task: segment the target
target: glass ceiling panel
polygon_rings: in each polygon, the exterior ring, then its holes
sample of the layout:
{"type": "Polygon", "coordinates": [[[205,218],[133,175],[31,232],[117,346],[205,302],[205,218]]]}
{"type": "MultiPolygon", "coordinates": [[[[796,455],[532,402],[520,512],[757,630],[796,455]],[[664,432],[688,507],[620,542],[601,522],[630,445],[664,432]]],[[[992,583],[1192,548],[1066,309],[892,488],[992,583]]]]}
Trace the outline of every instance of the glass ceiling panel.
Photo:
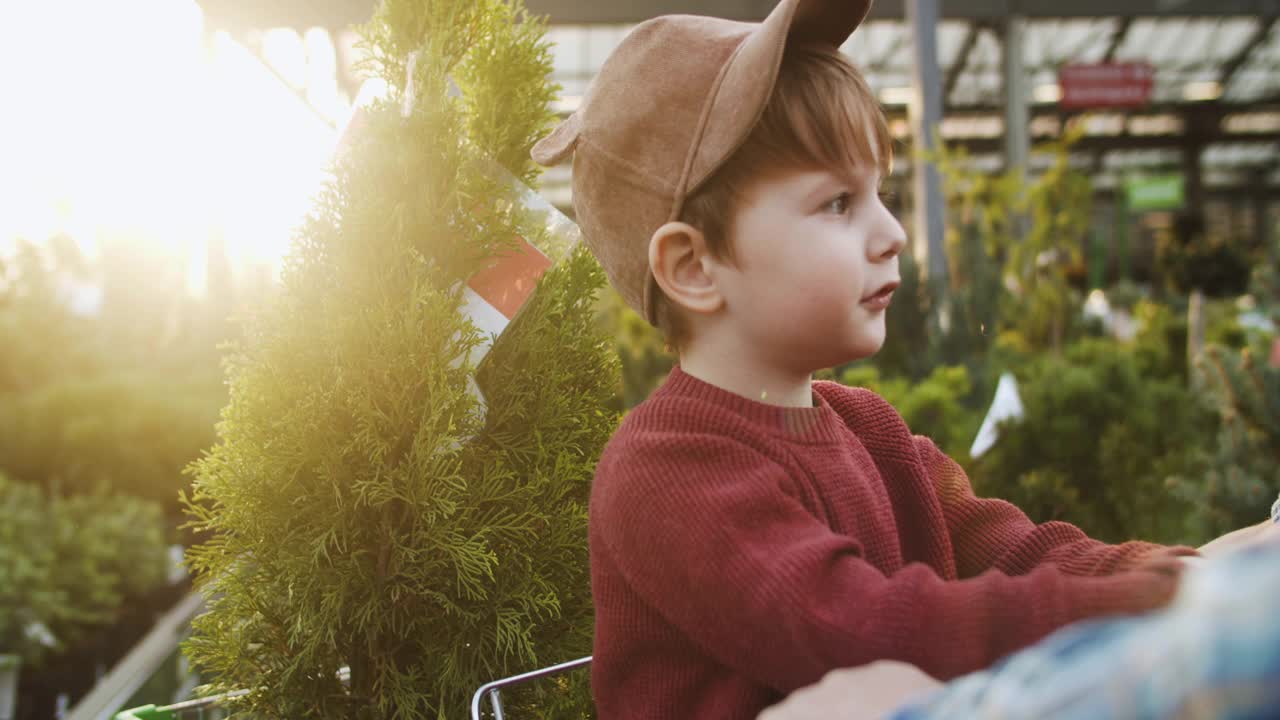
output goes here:
{"type": "Polygon", "coordinates": [[[1206,148],[1201,161],[1208,166],[1216,165],[1223,166],[1263,166],[1280,160],[1280,148],[1265,145],[1234,143],[1221,143],[1210,145],[1206,148]]]}
{"type": "Polygon", "coordinates": [[[970,24],[962,21],[944,21],[939,24],[937,35],[939,65],[945,69],[949,69],[959,60],[958,55],[969,32],[970,24]]]}
{"type": "Polygon", "coordinates": [[[1248,59],[1225,89],[1224,96],[1228,101],[1240,102],[1280,97],[1280,22],[1272,27],[1265,40],[1251,53],[1248,59]]]}
{"type": "Polygon", "coordinates": [[[1029,69],[1052,68],[1066,59],[1085,62],[1103,55],[1114,31],[1114,21],[1100,19],[1099,20],[1039,21],[1029,23],[1024,41],[1024,61],[1029,69]]]}

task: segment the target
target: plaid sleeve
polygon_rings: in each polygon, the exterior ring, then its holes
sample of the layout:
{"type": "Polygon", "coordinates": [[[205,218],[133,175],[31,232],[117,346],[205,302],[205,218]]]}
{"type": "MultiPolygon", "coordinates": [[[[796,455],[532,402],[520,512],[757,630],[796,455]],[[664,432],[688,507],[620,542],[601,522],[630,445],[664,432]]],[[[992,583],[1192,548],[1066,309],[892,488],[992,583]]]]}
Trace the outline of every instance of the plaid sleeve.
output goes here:
{"type": "Polygon", "coordinates": [[[940,720],[944,718],[1035,718],[1045,720],[1142,720],[1181,717],[1191,709],[1195,717],[1258,720],[1280,716],[1280,543],[1253,547],[1210,560],[1190,574],[1170,607],[1141,617],[1081,623],[1062,630],[1027,650],[1014,654],[988,670],[961,677],[927,698],[896,711],[893,720],[940,720]]]}

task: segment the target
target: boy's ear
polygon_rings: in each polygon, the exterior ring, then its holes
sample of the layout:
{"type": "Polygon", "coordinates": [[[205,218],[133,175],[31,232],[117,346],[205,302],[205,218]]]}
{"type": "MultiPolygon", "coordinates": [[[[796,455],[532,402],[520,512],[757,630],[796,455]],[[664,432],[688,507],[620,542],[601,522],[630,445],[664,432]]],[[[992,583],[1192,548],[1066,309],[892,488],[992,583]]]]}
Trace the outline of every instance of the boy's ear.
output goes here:
{"type": "Polygon", "coordinates": [[[649,247],[649,264],[658,285],[670,301],[691,312],[709,314],[719,309],[724,301],[711,269],[716,260],[709,253],[704,233],[684,222],[674,221],[664,224],[653,233],[649,247]]]}

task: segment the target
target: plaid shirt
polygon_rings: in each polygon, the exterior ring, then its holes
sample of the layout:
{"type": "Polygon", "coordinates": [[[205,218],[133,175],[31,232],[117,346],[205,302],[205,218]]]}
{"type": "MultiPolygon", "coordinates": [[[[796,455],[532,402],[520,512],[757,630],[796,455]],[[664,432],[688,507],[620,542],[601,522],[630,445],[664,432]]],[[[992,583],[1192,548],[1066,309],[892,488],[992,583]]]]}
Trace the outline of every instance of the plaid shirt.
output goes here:
{"type": "Polygon", "coordinates": [[[1007,657],[988,670],[964,676],[890,716],[895,720],[940,720],[944,718],[983,718],[1057,720],[1151,720],[1158,718],[1206,718],[1240,720],[1280,718],[1280,543],[1267,543],[1215,558],[1189,572],[1176,598],[1166,609],[1140,617],[1084,622],[1063,629],[1033,647],[1007,657]]]}

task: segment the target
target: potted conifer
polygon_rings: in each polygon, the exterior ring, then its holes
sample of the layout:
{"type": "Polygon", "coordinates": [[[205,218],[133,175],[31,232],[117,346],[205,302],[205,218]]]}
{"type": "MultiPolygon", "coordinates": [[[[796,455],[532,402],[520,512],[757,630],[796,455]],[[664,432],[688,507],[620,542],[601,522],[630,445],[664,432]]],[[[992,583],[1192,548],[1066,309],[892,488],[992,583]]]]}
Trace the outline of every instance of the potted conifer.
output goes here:
{"type": "MultiPolygon", "coordinates": [[[[597,263],[579,248],[550,268],[476,373],[474,350],[486,343],[482,326],[468,310],[468,281],[526,239],[538,247],[551,244],[543,213],[529,208],[519,190],[537,177],[527,151],[553,121],[545,25],[512,0],[385,0],[362,32],[373,72],[389,81],[390,97],[374,104],[297,237],[276,299],[246,321],[246,334],[226,361],[231,398],[221,417],[218,443],[188,470],[195,477],[188,503],[194,526],[208,538],[187,556],[209,603],[184,648],[196,668],[216,680],[207,691],[248,690],[236,702],[259,717],[462,717],[471,692],[486,681],[589,653],[591,627],[585,512],[594,465],[618,418],[608,408],[617,391],[616,355],[594,321],[595,295],[605,282],[597,263]]],[[[559,718],[589,713],[584,676],[546,687],[535,701],[559,718]]]]}

